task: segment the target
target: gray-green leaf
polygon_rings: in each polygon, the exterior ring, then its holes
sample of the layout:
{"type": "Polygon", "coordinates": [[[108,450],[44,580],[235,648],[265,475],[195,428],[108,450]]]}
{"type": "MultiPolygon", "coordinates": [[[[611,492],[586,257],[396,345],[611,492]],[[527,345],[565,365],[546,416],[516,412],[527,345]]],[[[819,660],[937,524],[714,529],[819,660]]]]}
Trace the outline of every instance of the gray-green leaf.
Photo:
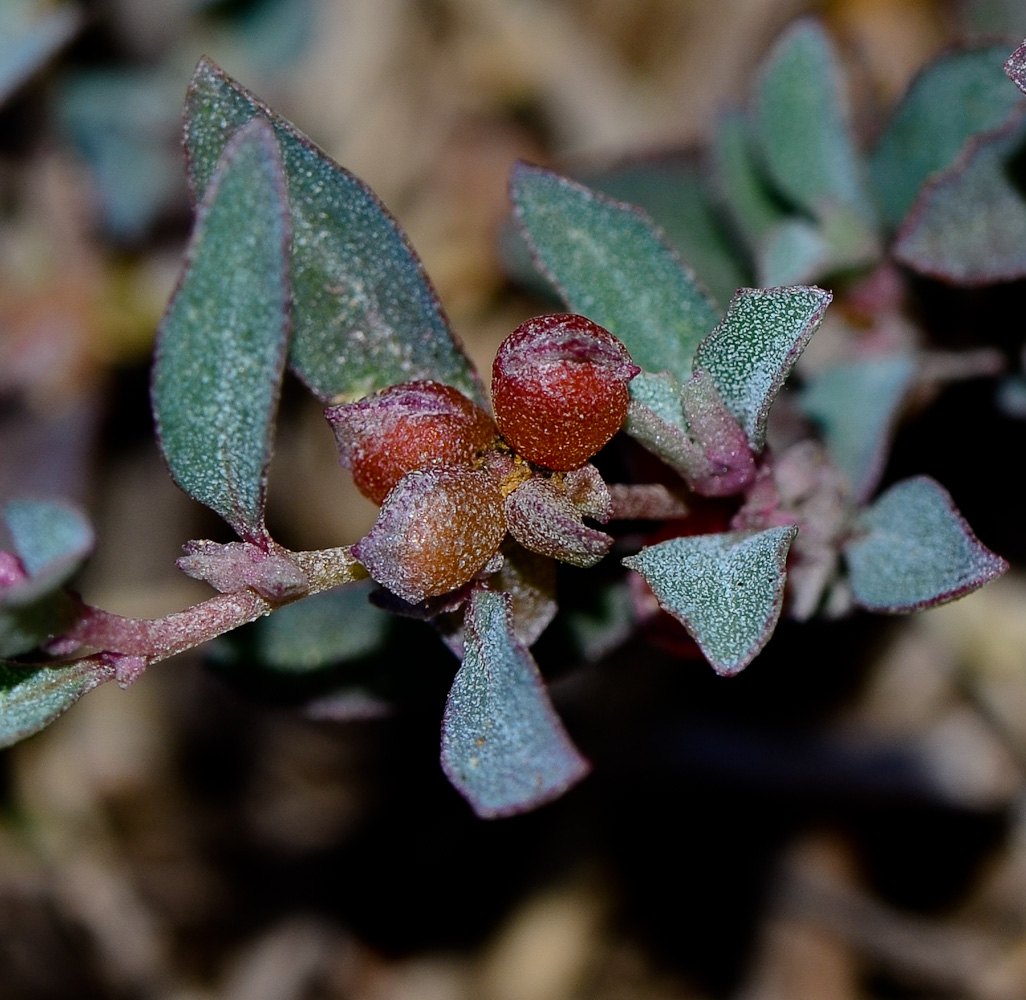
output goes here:
{"type": "Polygon", "coordinates": [[[645,211],[660,228],[681,258],[718,302],[727,302],[738,287],[748,283],[738,259],[737,248],[726,229],[708,189],[704,169],[695,159],[682,156],[647,157],[605,170],[575,175],[576,179],[614,199],[634,205],[645,211]]]}
{"type": "Polygon", "coordinates": [[[481,404],[485,400],[480,381],[453,335],[436,294],[405,234],[371,190],[315,146],[309,139],[206,59],[199,62],[187,94],[185,139],[192,189],[199,196],[209,184],[217,160],[233,132],[259,114],[271,122],[282,148],[292,221],[293,342],[289,363],[317,396],[325,401],[354,400],[395,383],[428,378],[453,385],[481,404]]]}
{"type": "Polygon", "coordinates": [[[568,307],[610,330],[626,345],[636,363],[650,372],[668,370],[683,380],[689,375],[695,347],[719,319],[712,302],[648,216],[639,209],[611,199],[551,171],[521,163],[514,168],[511,187],[516,216],[542,273],[556,286],[568,307]]]}
{"type": "Polygon", "coordinates": [[[902,613],[945,603],[980,587],[1006,570],[1008,564],[981,544],[954,505],[949,493],[929,477],[917,477],[899,482],[881,495],[859,520],[863,533],[845,547],[855,601],[871,611],[902,613]]]}
{"type": "Polygon", "coordinates": [[[813,377],[801,394],[800,403],[805,413],[820,424],[827,449],[835,465],[848,478],[854,501],[861,502],[871,494],[880,476],[898,413],[911,385],[916,366],[911,357],[885,357],[831,367],[813,377]]]}
{"type": "Polygon", "coordinates": [[[256,119],[232,138],[205,192],[188,251],[186,268],[159,329],[153,381],[153,402],[161,446],[173,478],[186,492],[224,517],[245,540],[259,542],[265,538],[264,515],[266,472],[271,453],[274,422],[289,336],[289,218],[282,165],[274,133],[264,119],[256,119]]]}
{"type": "Polygon", "coordinates": [[[482,818],[495,818],[530,810],[558,797],[588,774],[590,767],[569,738],[548,697],[543,680],[530,653],[514,635],[511,627],[508,595],[480,589],[471,597],[465,619],[465,655],[448,697],[442,725],[442,767],[448,778],[482,818]]]}
{"type": "Polygon", "coordinates": [[[1022,96],[1009,86],[1001,68],[1007,48],[1000,45],[989,45],[947,54],[937,59],[918,75],[903,98],[876,146],[870,160],[871,175],[886,224],[897,227],[914,201],[921,186],[931,174],[952,164],[966,141],[972,135],[998,128],[1022,103],[1022,96]]]}
{"type": "Polygon", "coordinates": [[[831,293],[811,285],[778,288],[738,290],[721,322],[699,346],[693,364],[711,375],[723,400],[745,431],[753,451],[760,452],[765,442],[766,422],[771,404],[791,369],[820,322],[832,297],[831,293]]]}
{"type": "Polygon", "coordinates": [[[971,138],[953,165],[935,173],[922,189],[899,231],[892,251],[896,259],[921,273],[962,285],[976,285],[1012,280],[1026,276],[1026,203],[1019,174],[1026,144],[1026,118],[1021,118],[998,130],[971,138]]]}
{"type": "Polygon", "coordinates": [[[786,576],[785,565],[788,550],[799,529],[785,525],[754,533],[734,532],[673,538],[641,550],[637,555],[624,559],[623,564],[643,575],[662,608],[681,621],[718,674],[726,676],[737,674],[762,650],[773,631],[781,611],[786,576]]]}
{"type": "Polygon", "coordinates": [[[9,529],[16,552],[28,577],[5,590],[2,602],[6,604],[26,605],[38,597],[59,587],[73,575],[94,547],[94,532],[87,518],[77,508],[62,502],[24,499],[10,502],[4,510],[4,519],[9,529]]]}
{"type": "Polygon", "coordinates": [[[47,666],[37,667],[0,661],[0,747],[7,747],[43,729],[69,708],[84,694],[113,676],[113,670],[106,671],[94,661],[82,660],[65,666],[47,666]]]}
{"type": "Polygon", "coordinates": [[[765,164],[775,186],[795,204],[819,218],[827,208],[843,206],[869,229],[875,224],[873,206],[862,171],[862,164],[851,136],[839,60],[827,33],[817,21],[807,19],[796,22],[780,36],[763,64],[755,102],[755,124],[765,164]]]}

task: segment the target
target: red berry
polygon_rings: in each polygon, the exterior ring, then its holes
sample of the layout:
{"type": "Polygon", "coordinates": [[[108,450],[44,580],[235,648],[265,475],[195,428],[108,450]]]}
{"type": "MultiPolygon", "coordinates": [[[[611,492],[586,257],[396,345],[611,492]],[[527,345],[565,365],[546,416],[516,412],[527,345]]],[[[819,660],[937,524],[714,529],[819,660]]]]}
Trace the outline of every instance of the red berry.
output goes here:
{"type": "Polygon", "coordinates": [[[500,346],[493,365],[492,396],[499,431],[514,450],[529,462],[562,472],[582,465],[611,439],[625,419],[629,399],[627,384],[640,370],[632,361],[625,347],[613,334],[582,316],[569,314],[539,316],[520,325],[500,346]]]}
{"type": "Polygon", "coordinates": [[[375,580],[411,604],[449,592],[470,581],[495,553],[506,534],[502,495],[496,481],[487,472],[464,467],[434,467],[405,474],[388,496],[371,531],[351,550],[375,580]]]}
{"type": "Polygon", "coordinates": [[[353,472],[355,484],[364,495],[379,504],[405,473],[435,465],[470,465],[497,437],[497,428],[489,415],[452,386],[432,381],[417,381],[392,386],[357,402],[328,407],[325,413],[334,430],[342,464],[353,472]]]}

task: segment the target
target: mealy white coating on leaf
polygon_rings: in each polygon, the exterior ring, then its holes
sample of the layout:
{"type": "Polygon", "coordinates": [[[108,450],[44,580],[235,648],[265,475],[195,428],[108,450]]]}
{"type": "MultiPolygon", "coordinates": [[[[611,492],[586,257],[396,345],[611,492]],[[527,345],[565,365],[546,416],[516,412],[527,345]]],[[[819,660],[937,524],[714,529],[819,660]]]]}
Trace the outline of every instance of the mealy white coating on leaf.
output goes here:
{"type": "Polygon", "coordinates": [[[202,193],[228,136],[256,114],[269,119],[280,142],[288,181],[293,234],[292,252],[294,337],[290,359],[292,367],[322,401],[350,401],[393,384],[429,377],[454,385],[480,404],[485,398],[480,381],[451,330],[434,289],[403,230],[368,186],[329,158],[303,134],[205,58],[197,66],[187,95],[185,137],[190,180],[194,195],[202,193]]]}
{"type": "Polygon", "coordinates": [[[949,493],[931,478],[921,476],[899,482],[880,496],[861,518],[862,532],[845,549],[855,601],[869,610],[892,613],[902,613],[941,604],[974,590],[1007,570],[1007,563],[980,543],[955,507],[949,493]]]}
{"type": "Polygon", "coordinates": [[[785,563],[788,549],[798,530],[794,525],[771,528],[757,533],[733,532],[673,538],[641,550],[637,555],[623,559],[623,564],[643,575],[662,608],[679,620],[693,637],[717,673],[730,676],[740,671],[761,651],[772,632],[780,615],[786,578],[785,563]]]}
{"type": "Polygon", "coordinates": [[[266,472],[271,453],[273,427],[289,334],[288,217],[284,178],[276,141],[268,123],[256,118],[237,133],[226,148],[200,206],[184,272],[160,326],[153,375],[153,402],[160,444],[173,478],[187,493],[225,518],[243,538],[256,541],[263,539],[266,472]]]}
{"type": "Polygon", "coordinates": [[[817,327],[833,295],[812,285],[764,289],[739,289],[721,322],[699,346],[695,354],[694,367],[710,373],[724,402],[744,429],[754,452],[759,453],[765,444],[766,422],[771,404],[791,369],[817,327]]]}
{"type": "Polygon", "coordinates": [[[650,371],[670,370],[682,378],[687,375],[695,346],[715,323],[718,315],[705,290],[679,258],[653,221],[640,209],[612,199],[550,171],[522,163],[516,165],[510,182],[517,220],[532,250],[538,268],[555,284],[568,307],[608,329],[624,343],[635,363],[650,371]]]}
{"type": "Polygon", "coordinates": [[[475,590],[468,605],[465,622],[465,656],[449,693],[442,724],[441,765],[447,777],[481,818],[495,818],[530,810],[558,797],[588,774],[591,766],[572,743],[549,698],[538,668],[528,650],[516,639],[511,628],[508,595],[486,590],[475,590]]]}

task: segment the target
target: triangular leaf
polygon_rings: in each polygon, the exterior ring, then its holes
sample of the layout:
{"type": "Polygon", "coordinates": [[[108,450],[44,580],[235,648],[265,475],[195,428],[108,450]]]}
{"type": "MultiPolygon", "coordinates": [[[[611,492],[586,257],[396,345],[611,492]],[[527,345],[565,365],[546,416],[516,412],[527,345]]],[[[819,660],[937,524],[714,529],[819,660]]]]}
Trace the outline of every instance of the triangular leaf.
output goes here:
{"type": "Polygon", "coordinates": [[[859,520],[862,533],[845,547],[855,601],[871,611],[901,613],[945,603],[980,587],[1006,570],[1008,565],[979,542],[954,505],[948,492],[929,477],[917,477],[899,482],[881,495],[859,520]]]}
{"type": "Polygon", "coordinates": [[[781,610],[786,577],[785,566],[787,552],[799,529],[786,525],[755,533],[734,532],[673,538],[641,550],[637,555],[624,559],[623,564],[641,574],[664,609],[680,621],[691,634],[717,673],[727,676],[738,673],[761,651],[774,629],[781,610]]]}
{"type": "Polygon", "coordinates": [[[896,228],[914,201],[921,186],[932,173],[952,164],[965,143],[972,135],[998,128],[1022,102],[1022,96],[1009,86],[1001,68],[1006,50],[1003,46],[990,45],[946,54],[934,61],[915,78],[896,110],[875,148],[870,161],[871,173],[886,224],[896,228]]]}
{"type": "Polygon", "coordinates": [[[441,763],[445,774],[481,818],[493,818],[531,810],[559,796],[589,773],[590,767],[570,740],[552,706],[536,664],[527,649],[515,638],[511,628],[508,596],[491,591],[477,589],[470,600],[465,620],[465,655],[450,692],[443,719],[441,763]]]}
{"type": "Polygon", "coordinates": [[[273,428],[288,340],[289,282],[288,278],[289,226],[284,178],[274,132],[260,118],[239,131],[228,146],[200,205],[184,272],[159,330],[153,381],[153,403],[161,446],[173,478],[184,490],[226,519],[244,539],[258,542],[265,538],[264,517],[266,471],[271,453],[273,428]]]}
{"type": "Polygon", "coordinates": [[[37,667],[0,661],[0,747],[7,747],[43,729],[74,704],[83,694],[113,677],[113,669],[105,670],[94,661],[82,660],[65,666],[47,666],[37,667]]]}
{"type": "Polygon", "coordinates": [[[922,189],[899,232],[892,252],[897,260],[924,274],[962,285],[977,285],[1016,279],[1026,276],[1026,205],[1020,173],[1026,142],[1026,118],[1021,118],[996,131],[971,138],[953,165],[934,174],[922,189]]]}
{"type": "Polygon", "coordinates": [[[200,60],[187,94],[185,139],[192,187],[198,197],[210,183],[216,161],[233,131],[259,114],[272,122],[283,153],[292,219],[293,343],[289,363],[317,396],[325,401],[354,400],[390,385],[425,378],[452,384],[480,404],[485,400],[480,381],[453,335],[436,294],[405,234],[374,193],[361,181],[338,165],[288,122],[278,116],[208,60],[200,60]]]}
{"type": "Polygon", "coordinates": [[[634,361],[649,372],[667,370],[684,379],[688,376],[695,347],[719,319],[711,301],[648,216],[635,207],[615,201],[550,171],[520,163],[514,169],[510,186],[517,219],[532,249],[539,269],[555,284],[568,307],[613,332],[627,347],[634,361]]]}
{"type": "Polygon", "coordinates": [[[765,442],[766,422],[773,399],[819,323],[832,297],[830,292],[809,285],[777,288],[738,290],[723,320],[698,347],[694,361],[696,369],[702,369],[711,375],[723,400],[745,431],[753,451],[760,452],[765,442]]]}
{"type": "Polygon", "coordinates": [[[813,377],[801,393],[800,402],[805,414],[820,423],[827,449],[836,467],[845,474],[852,489],[852,498],[857,502],[864,500],[873,491],[883,467],[891,434],[900,408],[911,385],[916,366],[910,357],[885,357],[831,367],[813,377]]]}
{"type": "Polygon", "coordinates": [[[797,21],[780,36],[763,63],[755,101],[755,124],[765,164],[775,186],[793,203],[820,218],[827,209],[843,206],[870,230],[874,224],[874,211],[850,130],[839,60],[827,33],[817,21],[806,19],[797,21]]]}

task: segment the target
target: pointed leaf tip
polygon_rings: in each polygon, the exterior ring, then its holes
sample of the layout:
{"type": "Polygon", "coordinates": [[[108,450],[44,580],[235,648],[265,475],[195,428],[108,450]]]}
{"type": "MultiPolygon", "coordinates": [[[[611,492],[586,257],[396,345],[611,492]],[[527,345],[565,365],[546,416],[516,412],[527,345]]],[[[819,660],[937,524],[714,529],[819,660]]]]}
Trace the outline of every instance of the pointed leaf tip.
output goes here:
{"type": "Polygon", "coordinates": [[[785,526],[754,533],[733,532],[673,538],[641,550],[637,555],[624,559],[623,564],[643,575],[662,607],[684,625],[718,674],[732,676],[747,666],[764,647],[776,625],[781,610],[786,579],[786,555],[798,529],[794,526],[785,526]]]}
{"type": "Polygon", "coordinates": [[[948,492],[928,476],[901,481],[882,494],[861,518],[862,534],[845,547],[853,593],[858,604],[870,610],[888,613],[904,613],[945,603],[971,592],[1006,571],[1008,564],[981,544],[956,508],[948,492]]]}
{"type": "Polygon", "coordinates": [[[186,99],[185,142],[191,185],[195,196],[204,191],[228,139],[240,127],[258,115],[270,122],[280,143],[289,192],[292,228],[293,330],[290,366],[323,402],[352,401],[396,383],[430,379],[452,385],[480,404],[486,403],[481,382],[456,338],[421,262],[401,227],[370,188],[327,156],[310,139],[208,60],[201,60],[193,76],[186,99]]]}
{"type": "Polygon", "coordinates": [[[286,188],[278,146],[269,123],[258,117],[237,132],[225,149],[199,207],[184,272],[159,328],[152,391],[159,441],[172,477],[187,493],[220,514],[246,541],[263,542],[266,475],[271,453],[273,430],[289,335],[289,254],[290,232],[286,188]]]}
{"type": "Polygon", "coordinates": [[[591,767],[571,741],[551,703],[537,666],[525,646],[514,636],[511,625],[509,595],[478,589],[471,597],[465,620],[465,655],[450,692],[443,717],[441,763],[447,777],[481,818],[496,818],[531,810],[556,798],[585,777],[591,767]]]}

